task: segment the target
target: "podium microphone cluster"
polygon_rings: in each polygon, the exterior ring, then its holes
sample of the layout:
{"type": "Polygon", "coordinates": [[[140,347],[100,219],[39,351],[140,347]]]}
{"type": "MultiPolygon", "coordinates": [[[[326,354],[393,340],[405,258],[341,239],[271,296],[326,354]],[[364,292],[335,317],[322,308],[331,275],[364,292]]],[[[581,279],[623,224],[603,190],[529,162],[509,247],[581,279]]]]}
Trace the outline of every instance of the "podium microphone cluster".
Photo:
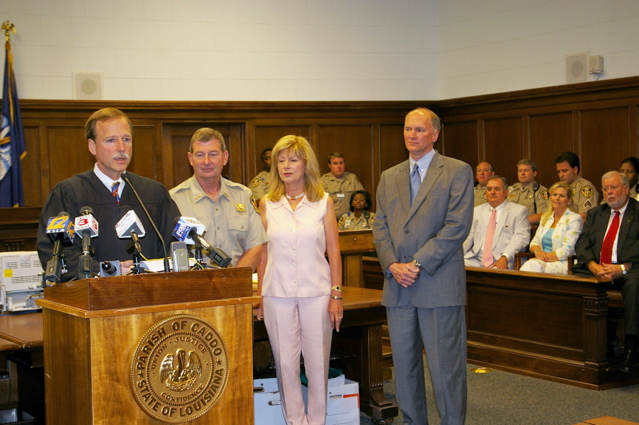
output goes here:
{"type": "Polygon", "coordinates": [[[94,211],[91,207],[85,206],[81,208],[81,216],[75,218],[75,229],[76,233],[81,235],[82,239],[82,253],[79,260],[78,271],[78,279],[81,279],[93,277],[93,262],[94,250],[91,243],[91,238],[97,237],[99,233],[99,226],[97,221],[93,215],[94,211]]]}
{"type": "Polygon", "coordinates": [[[59,283],[62,274],[67,273],[66,264],[64,260],[63,246],[63,242],[68,241],[72,243],[75,235],[74,223],[68,212],[62,211],[55,217],[49,217],[45,231],[53,243],[53,254],[51,259],[47,263],[44,278],[44,285],[59,283]]]}
{"type": "Polygon", "coordinates": [[[195,246],[196,250],[200,251],[210,258],[215,264],[224,269],[229,266],[232,258],[221,249],[211,246],[202,235],[205,230],[205,226],[195,218],[179,216],[174,219],[175,225],[173,235],[178,241],[195,246]]]}

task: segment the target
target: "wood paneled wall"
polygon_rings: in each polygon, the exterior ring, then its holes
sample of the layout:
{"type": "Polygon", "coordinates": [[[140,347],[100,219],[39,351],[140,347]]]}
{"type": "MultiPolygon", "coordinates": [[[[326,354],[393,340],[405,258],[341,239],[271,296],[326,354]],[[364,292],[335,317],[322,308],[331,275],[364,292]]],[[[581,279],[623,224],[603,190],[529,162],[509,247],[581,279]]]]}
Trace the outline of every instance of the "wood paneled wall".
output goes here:
{"type": "Polygon", "coordinates": [[[134,149],[131,171],[154,179],[171,188],[192,174],[186,155],[191,135],[199,126],[215,127],[225,135],[231,156],[223,175],[246,185],[261,170],[260,153],[284,135],[297,134],[307,137],[315,148],[322,170],[327,171],[327,155],[335,150],[345,154],[347,170],[356,173],[374,198],[380,172],[408,158],[401,135],[405,113],[418,106],[430,107],[442,117],[443,129],[436,147],[441,153],[466,161],[474,168],[478,162],[486,160],[494,164],[497,173],[506,176],[509,182],[517,182],[516,163],[523,158],[531,158],[537,162],[540,182],[549,187],[557,180],[554,159],[562,151],[571,150],[580,155],[583,175],[599,187],[601,174],[617,168],[624,157],[637,155],[639,151],[639,77],[629,78],[433,102],[113,102],[22,100],[22,114],[28,151],[23,166],[26,206],[41,207],[55,183],[92,167],[94,160],[87,149],[83,133],[84,122],[92,112],[105,106],[115,106],[125,111],[133,123],[134,149]]]}
{"type": "Polygon", "coordinates": [[[83,128],[85,121],[93,111],[106,106],[114,106],[123,110],[133,122],[133,158],[129,169],[133,172],[152,178],[171,188],[191,175],[192,171],[186,156],[191,136],[196,129],[205,126],[218,129],[225,137],[231,155],[223,174],[232,180],[246,184],[261,170],[260,152],[267,147],[272,147],[279,138],[288,134],[297,134],[307,137],[313,146],[323,171],[328,172],[327,159],[329,153],[339,151],[345,155],[347,170],[357,174],[365,187],[374,195],[379,176],[382,170],[407,158],[402,135],[403,120],[407,111],[423,104],[415,102],[166,102],[97,102],[22,100],[22,114],[28,152],[23,165],[26,206],[42,206],[50,190],[58,182],[93,166],[94,160],[87,149],[83,128]]]}
{"type": "Polygon", "coordinates": [[[582,175],[593,182],[599,191],[601,175],[608,171],[619,169],[620,161],[629,156],[637,156],[639,152],[638,108],[639,102],[639,77],[628,78],[539,89],[438,102],[436,107],[444,125],[439,148],[444,154],[462,159],[475,167],[481,160],[493,163],[496,173],[506,176],[509,183],[517,182],[516,165],[521,158],[532,158],[538,165],[537,181],[549,187],[557,180],[555,159],[562,151],[573,151],[580,157],[582,175]]]}

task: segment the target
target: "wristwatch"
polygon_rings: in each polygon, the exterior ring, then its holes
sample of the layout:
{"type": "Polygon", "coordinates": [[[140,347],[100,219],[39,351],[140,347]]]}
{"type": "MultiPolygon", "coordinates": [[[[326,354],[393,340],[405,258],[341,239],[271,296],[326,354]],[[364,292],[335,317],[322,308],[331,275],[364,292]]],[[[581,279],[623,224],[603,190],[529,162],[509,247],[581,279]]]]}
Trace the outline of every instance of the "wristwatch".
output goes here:
{"type": "Polygon", "coordinates": [[[414,265],[420,269],[422,269],[422,267],[420,263],[415,259],[414,258],[413,263],[414,265]]]}
{"type": "Polygon", "coordinates": [[[624,264],[622,264],[624,263],[620,264],[620,268],[623,275],[626,275],[627,273],[627,271],[624,264]]]}

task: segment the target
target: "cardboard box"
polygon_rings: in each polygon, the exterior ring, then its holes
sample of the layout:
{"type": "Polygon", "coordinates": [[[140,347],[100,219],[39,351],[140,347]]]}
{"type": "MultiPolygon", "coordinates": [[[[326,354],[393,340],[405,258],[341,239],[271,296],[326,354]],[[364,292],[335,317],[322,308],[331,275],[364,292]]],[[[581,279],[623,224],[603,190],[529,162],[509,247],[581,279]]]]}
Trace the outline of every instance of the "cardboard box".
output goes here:
{"type": "MultiPolygon", "coordinates": [[[[360,425],[360,418],[359,387],[357,382],[347,379],[342,375],[335,378],[329,379],[328,385],[326,425],[360,425]]],[[[303,387],[303,395],[306,403],[307,397],[308,391],[307,387],[303,387]]]]}
{"type": "MultiPolygon", "coordinates": [[[[327,408],[326,425],[360,425],[359,387],[358,383],[347,379],[342,375],[328,380],[327,408]]],[[[281,407],[281,398],[277,386],[276,378],[254,380],[254,409],[255,425],[286,425],[284,419],[281,407]]],[[[302,389],[305,403],[307,401],[308,388],[303,385],[302,389]]]]}
{"type": "Polygon", "coordinates": [[[277,386],[277,382],[276,378],[269,378],[265,379],[258,379],[254,380],[254,425],[286,425],[282,411],[280,393],[277,386]]]}

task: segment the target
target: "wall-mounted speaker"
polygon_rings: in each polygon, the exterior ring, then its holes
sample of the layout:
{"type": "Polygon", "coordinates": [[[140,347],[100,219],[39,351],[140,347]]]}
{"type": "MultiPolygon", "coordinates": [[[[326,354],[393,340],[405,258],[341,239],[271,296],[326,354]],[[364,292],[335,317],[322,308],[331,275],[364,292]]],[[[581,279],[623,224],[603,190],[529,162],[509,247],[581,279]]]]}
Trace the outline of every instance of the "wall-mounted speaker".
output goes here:
{"type": "Polygon", "coordinates": [[[102,73],[92,72],[73,72],[73,91],[74,99],[81,100],[102,100],[102,73]]]}
{"type": "Polygon", "coordinates": [[[567,83],[570,84],[579,83],[588,81],[588,63],[589,51],[581,53],[566,55],[566,75],[567,83]]]}

